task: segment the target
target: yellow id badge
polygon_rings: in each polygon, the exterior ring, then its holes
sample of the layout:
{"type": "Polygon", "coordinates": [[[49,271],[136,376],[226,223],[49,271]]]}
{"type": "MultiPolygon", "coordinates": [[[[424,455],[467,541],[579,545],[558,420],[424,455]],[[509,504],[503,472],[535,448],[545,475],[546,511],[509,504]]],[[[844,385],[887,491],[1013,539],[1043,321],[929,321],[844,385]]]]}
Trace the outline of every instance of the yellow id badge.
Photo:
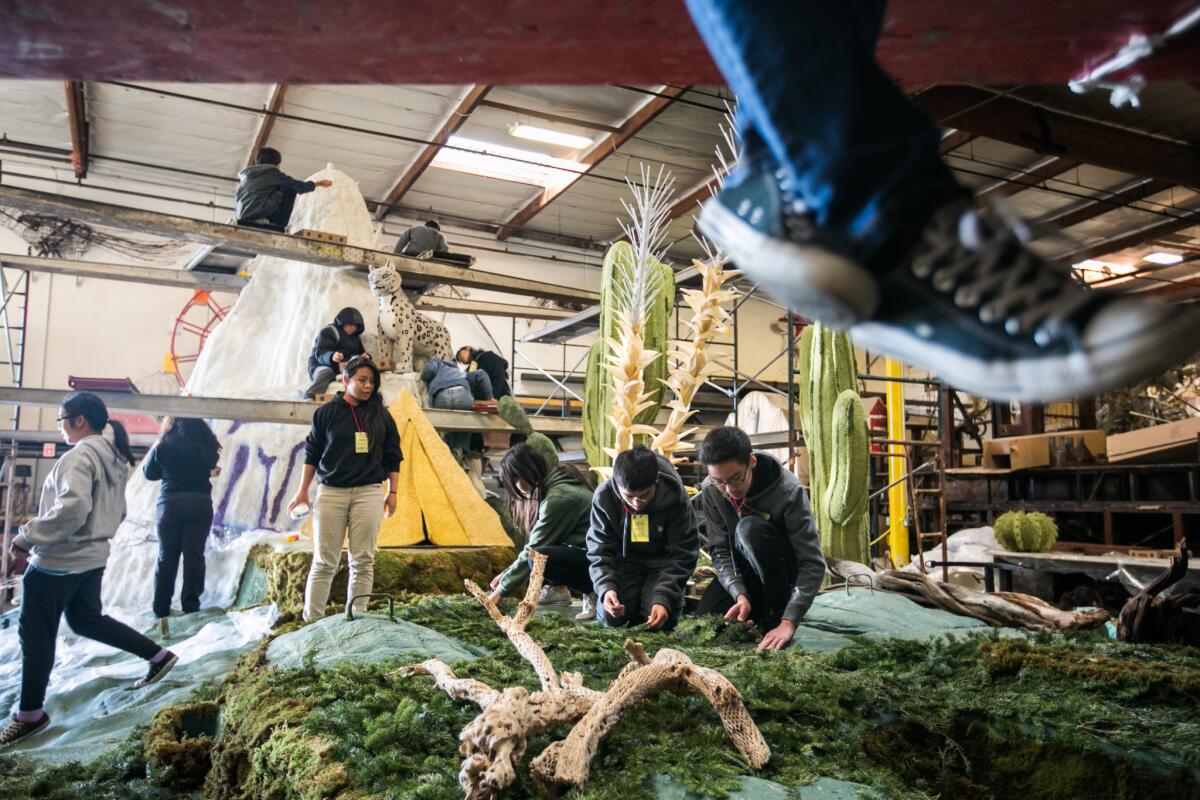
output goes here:
{"type": "Polygon", "coordinates": [[[364,431],[359,431],[355,433],[355,452],[358,454],[364,454],[369,452],[367,433],[364,431]]]}
{"type": "Polygon", "coordinates": [[[645,514],[635,514],[631,516],[630,541],[634,543],[647,543],[650,541],[649,532],[649,517],[645,514]]]}

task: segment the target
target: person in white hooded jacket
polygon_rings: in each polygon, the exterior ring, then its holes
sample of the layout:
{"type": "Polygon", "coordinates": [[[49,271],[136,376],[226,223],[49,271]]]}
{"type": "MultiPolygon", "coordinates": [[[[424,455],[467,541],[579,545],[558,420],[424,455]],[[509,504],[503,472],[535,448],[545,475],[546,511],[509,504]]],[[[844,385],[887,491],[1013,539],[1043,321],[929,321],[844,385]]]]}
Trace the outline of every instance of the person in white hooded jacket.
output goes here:
{"type": "Polygon", "coordinates": [[[94,394],[79,391],[65,398],[57,419],[63,440],[73,447],[56,462],[43,484],[37,517],[26,524],[12,541],[12,547],[28,554],[29,566],[23,578],[19,622],[19,637],[22,650],[22,681],[19,709],[0,733],[0,748],[8,747],[46,727],[50,720],[43,706],[53,664],[60,618],[64,616],[75,633],[136,655],[149,662],[147,675],[133,684],[135,689],[157,682],[176,664],[177,656],[131,628],[104,614],[101,607],[102,576],[109,556],[109,543],[125,515],[125,486],[134,462],[125,428],[118,422],[110,420],[104,402],[94,394]]]}

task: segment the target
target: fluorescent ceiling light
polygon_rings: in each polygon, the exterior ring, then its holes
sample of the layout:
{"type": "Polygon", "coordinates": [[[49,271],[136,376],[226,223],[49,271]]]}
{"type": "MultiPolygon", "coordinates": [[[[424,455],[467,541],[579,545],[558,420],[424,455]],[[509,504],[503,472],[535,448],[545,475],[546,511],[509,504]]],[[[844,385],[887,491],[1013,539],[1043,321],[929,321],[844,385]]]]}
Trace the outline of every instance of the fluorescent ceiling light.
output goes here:
{"type": "Polygon", "coordinates": [[[1145,261],[1163,265],[1174,265],[1182,262],[1183,258],[1182,254],[1169,252],[1157,251],[1149,254],[1144,257],[1145,261]]]}
{"type": "Polygon", "coordinates": [[[1122,264],[1094,259],[1088,259],[1072,265],[1073,269],[1084,273],[1083,278],[1088,283],[1105,280],[1111,283],[1120,283],[1127,279],[1112,282],[1112,278],[1126,275],[1135,271],[1137,266],[1130,264],[1122,264]]]}
{"type": "Polygon", "coordinates": [[[440,148],[431,165],[446,169],[498,179],[556,189],[567,185],[586,170],[578,161],[551,157],[539,152],[489,143],[454,135],[449,138],[445,147],[440,148]]]}
{"type": "Polygon", "coordinates": [[[584,136],[526,124],[517,124],[510,131],[511,136],[567,147],[575,150],[579,150],[592,144],[592,139],[584,136]]]}

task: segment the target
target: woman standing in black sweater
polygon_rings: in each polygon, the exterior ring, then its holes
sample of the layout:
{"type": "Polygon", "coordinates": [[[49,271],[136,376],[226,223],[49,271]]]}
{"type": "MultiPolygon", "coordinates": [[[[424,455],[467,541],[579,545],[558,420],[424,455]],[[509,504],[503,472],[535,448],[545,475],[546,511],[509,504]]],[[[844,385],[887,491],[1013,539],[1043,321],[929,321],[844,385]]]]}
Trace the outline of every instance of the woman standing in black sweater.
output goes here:
{"type": "Polygon", "coordinates": [[[211,478],[219,472],[217,465],[221,447],[207,423],[199,419],[167,417],[157,443],[144,460],[143,474],[150,481],[162,481],[157,507],[158,517],[159,556],[156,569],[153,610],[166,636],[166,619],[169,615],[181,554],[183,559],[182,609],[185,614],[198,612],[205,579],[205,544],[210,531],[213,514],[211,478]]]}
{"type": "MultiPolygon", "coordinates": [[[[346,363],[343,378],[347,389],[316,410],[306,443],[305,460],[300,486],[288,507],[289,511],[309,504],[309,489],[315,476],[319,486],[314,510],[314,555],[305,590],[304,620],[311,621],[324,616],[333,578],[337,570],[344,540],[349,542],[349,579],[347,605],[352,598],[372,592],[376,539],[385,510],[390,517],[396,508],[399,465],[402,457],[397,426],[379,396],[380,372],[368,358],[356,357],[346,363]],[[384,480],[389,481],[386,495],[379,486],[384,480]]],[[[365,599],[356,604],[356,610],[366,610],[365,599]]]]}

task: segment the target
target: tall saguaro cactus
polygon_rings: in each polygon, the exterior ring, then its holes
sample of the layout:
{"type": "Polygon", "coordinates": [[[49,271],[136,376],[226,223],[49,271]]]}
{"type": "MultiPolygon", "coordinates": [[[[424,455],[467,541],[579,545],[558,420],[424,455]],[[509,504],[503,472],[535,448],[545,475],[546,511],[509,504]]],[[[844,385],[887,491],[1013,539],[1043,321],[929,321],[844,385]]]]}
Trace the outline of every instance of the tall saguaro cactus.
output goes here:
{"type": "Polygon", "coordinates": [[[799,344],[798,395],[803,433],[809,453],[811,469],[810,488],[813,511],[825,555],[866,563],[868,557],[868,531],[867,500],[869,481],[869,444],[866,417],[856,387],[857,366],[851,340],[847,334],[814,324],[805,329],[799,344]]]}

